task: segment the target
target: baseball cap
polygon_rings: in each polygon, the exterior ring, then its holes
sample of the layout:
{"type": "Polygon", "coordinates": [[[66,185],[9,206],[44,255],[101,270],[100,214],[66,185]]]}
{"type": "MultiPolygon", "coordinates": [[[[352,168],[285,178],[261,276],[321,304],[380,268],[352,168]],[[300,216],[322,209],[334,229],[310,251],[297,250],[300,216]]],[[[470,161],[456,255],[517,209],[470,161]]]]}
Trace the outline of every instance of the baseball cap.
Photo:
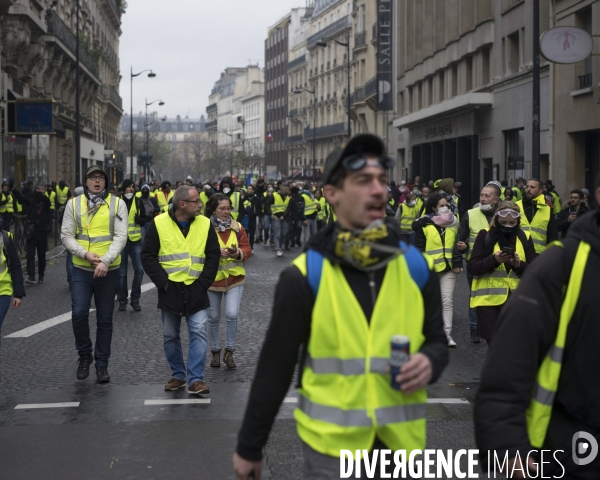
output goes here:
{"type": "Polygon", "coordinates": [[[86,179],[93,175],[95,173],[99,173],[103,175],[105,179],[106,182],[108,182],[108,177],[106,173],[100,166],[96,165],[92,165],[87,169],[85,173],[85,177],[86,179]]]}
{"type": "Polygon", "coordinates": [[[343,159],[351,155],[364,153],[365,154],[371,154],[380,157],[384,155],[385,147],[383,140],[376,135],[368,133],[362,133],[353,136],[343,148],[337,148],[327,157],[322,180],[323,185],[328,184],[333,173],[340,165],[343,159]]]}

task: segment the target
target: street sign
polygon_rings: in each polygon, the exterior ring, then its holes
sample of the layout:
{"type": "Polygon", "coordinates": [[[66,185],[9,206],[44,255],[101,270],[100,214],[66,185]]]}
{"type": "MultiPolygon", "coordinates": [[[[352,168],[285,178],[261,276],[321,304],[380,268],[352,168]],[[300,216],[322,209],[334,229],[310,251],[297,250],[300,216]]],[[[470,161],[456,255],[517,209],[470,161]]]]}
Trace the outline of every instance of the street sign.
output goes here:
{"type": "Polygon", "coordinates": [[[7,132],[11,134],[54,134],[53,99],[19,99],[9,103],[14,104],[14,131],[7,132]]]}
{"type": "Polygon", "coordinates": [[[550,29],[543,34],[540,39],[540,49],[543,56],[549,61],[554,63],[567,64],[577,63],[586,59],[592,52],[594,44],[592,36],[584,30],[570,26],[561,26],[550,29]]]}

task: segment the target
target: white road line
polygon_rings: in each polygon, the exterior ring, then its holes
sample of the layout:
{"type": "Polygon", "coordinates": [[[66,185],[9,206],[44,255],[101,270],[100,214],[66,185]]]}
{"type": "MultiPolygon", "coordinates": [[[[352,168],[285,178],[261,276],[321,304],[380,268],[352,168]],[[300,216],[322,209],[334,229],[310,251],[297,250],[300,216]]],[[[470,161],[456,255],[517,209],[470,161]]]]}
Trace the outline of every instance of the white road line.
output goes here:
{"type": "Polygon", "coordinates": [[[79,407],[80,402],[63,402],[61,403],[50,403],[28,404],[21,404],[17,405],[14,409],[35,409],[58,408],[66,408],[79,407]]]}
{"type": "MultiPolygon", "coordinates": [[[[71,320],[72,316],[72,312],[65,313],[26,328],[6,336],[3,338],[27,338],[57,325],[71,320]]],[[[141,286],[141,292],[143,293],[156,287],[153,283],[148,283],[141,286]]],[[[96,310],[94,309],[90,309],[90,313],[96,310]]]]}
{"type": "Polygon", "coordinates": [[[162,405],[168,405],[191,404],[210,404],[210,399],[206,398],[202,398],[198,399],[171,399],[149,400],[145,400],[144,403],[145,406],[162,405]]]}
{"type": "MultiPolygon", "coordinates": [[[[470,404],[466,399],[452,398],[431,398],[427,400],[427,403],[434,404],[470,404]]],[[[283,403],[298,403],[298,397],[285,397],[283,403]]]]}

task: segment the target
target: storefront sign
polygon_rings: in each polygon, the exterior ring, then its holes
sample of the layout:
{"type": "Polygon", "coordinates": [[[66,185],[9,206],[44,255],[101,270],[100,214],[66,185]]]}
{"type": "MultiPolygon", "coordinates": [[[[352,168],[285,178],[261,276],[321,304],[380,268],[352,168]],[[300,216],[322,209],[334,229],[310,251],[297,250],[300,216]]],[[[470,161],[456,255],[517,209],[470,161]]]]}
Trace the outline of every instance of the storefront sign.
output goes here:
{"type": "Polygon", "coordinates": [[[544,33],[540,40],[540,50],[542,54],[548,61],[556,63],[567,64],[577,63],[584,60],[592,53],[593,47],[593,40],[589,33],[579,28],[568,26],[561,26],[549,30],[544,33]]]}
{"type": "Polygon", "coordinates": [[[52,100],[35,99],[37,100],[24,99],[14,101],[15,108],[14,127],[14,131],[8,133],[19,134],[55,134],[52,114],[53,104],[52,100]]]}
{"type": "Polygon", "coordinates": [[[431,138],[451,134],[452,132],[451,123],[446,123],[438,125],[434,126],[425,128],[425,138],[431,138]]]}
{"type": "Polygon", "coordinates": [[[394,81],[393,74],[393,39],[392,34],[393,28],[393,17],[392,0],[378,0],[377,5],[378,10],[377,33],[377,85],[378,89],[377,98],[377,111],[390,111],[394,110],[394,102],[392,85],[394,81]]]}

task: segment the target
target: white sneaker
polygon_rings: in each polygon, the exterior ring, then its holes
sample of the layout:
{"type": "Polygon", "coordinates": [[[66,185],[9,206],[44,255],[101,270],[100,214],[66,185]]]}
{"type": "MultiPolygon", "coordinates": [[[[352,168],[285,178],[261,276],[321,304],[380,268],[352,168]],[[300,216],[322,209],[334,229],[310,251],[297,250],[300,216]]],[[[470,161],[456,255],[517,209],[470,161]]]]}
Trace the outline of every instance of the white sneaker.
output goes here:
{"type": "Polygon", "coordinates": [[[455,348],[457,345],[452,338],[453,337],[448,336],[447,342],[447,346],[453,348],[455,348]]]}
{"type": "Polygon", "coordinates": [[[283,255],[283,254],[282,250],[277,250],[277,257],[282,257],[283,255]]]}

